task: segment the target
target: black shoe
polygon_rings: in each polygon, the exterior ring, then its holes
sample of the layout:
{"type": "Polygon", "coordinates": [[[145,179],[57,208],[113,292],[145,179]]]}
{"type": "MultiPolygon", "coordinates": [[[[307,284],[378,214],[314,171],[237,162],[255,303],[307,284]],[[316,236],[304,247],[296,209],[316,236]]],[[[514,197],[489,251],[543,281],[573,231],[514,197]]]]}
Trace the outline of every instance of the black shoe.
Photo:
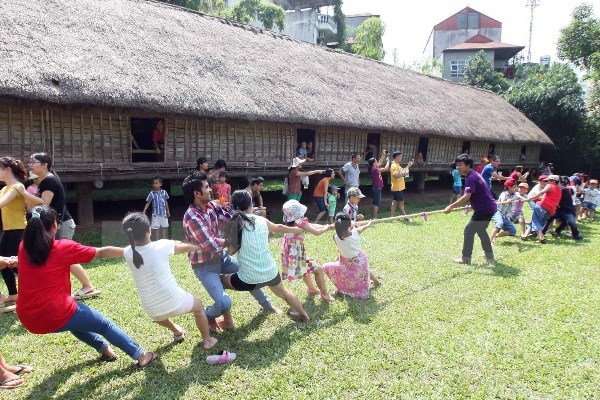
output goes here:
{"type": "Polygon", "coordinates": [[[576,235],[578,236],[574,237],[574,240],[579,241],[585,240],[583,239],[585,238],[581,235],[576,235]]]}

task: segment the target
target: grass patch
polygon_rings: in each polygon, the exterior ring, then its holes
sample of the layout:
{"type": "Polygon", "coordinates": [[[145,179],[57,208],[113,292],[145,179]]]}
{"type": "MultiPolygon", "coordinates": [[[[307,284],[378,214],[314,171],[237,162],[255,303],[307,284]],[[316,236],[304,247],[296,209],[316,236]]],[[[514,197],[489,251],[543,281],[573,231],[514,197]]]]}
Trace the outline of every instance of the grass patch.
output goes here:
{"type": "MultiPolygon", "coordinates": [[[[109,399],[244,398],[248,399],[403,398],[597,398],[600,385],[600,314],[599,262],[594,244],[600,239],[599,223],[581,223],[584,243],[549,237],[547,245],[501,237],[495,249],[498,263],[494,268],[486,266],[480,244],[476,239],[473,267],[450,264],[449,258],[460,254],[465,217],[459,212],[431,217],[427,223],[420,220],[376,225],[363,233],[363,245],[374,271],[383,279],[383,285],[373,291],[370,300],[341,299],[329,305],[307,296],[302,281],[287,285],[300,297],[312,319],[309,324],[297,324],[284,317],[262,314],[258,305],[248,293],[231,293],[236,330],[219,335],[218,349],[227,348],[239,354],[232,365],[212,367],[203,362],[208,353],[195,345],[199,338],[191,316],[175,318],[189,333],[184,344],[173,346],[169,332],[150,321],[143,312],[128,269],[121,260],[95,261],[87,268],[94,283],[104,291],[101,297],[86,302],[110,317],[145,348],[160,352],[160,362],[143,372],[133,372],[131,360],[118,350],[118,362],[107,364],[97,363],[95,352],[67,334],[33,335],[24,331],[14,314],[0,315],[0,348],[8,362],[33,364],[35,371],[27,377],[27,385],[10,393],[10,399],[109,399]]],[[[172,267],[181,285],[209,304],[209,298],[189,267],[186,257],[180,254],[172,259],[172,267]]],[[[335,259],[337,254],[330,234],[307,238],[306,247],[320,264],[335,259]]],[[[278,238],[269,244],[274,255],[279,256],[278,238]]],[[[286,310],[281,300],[273,301],[286,310]]],[[[430,206],[419,205],[419,211],[430,206]]]]}

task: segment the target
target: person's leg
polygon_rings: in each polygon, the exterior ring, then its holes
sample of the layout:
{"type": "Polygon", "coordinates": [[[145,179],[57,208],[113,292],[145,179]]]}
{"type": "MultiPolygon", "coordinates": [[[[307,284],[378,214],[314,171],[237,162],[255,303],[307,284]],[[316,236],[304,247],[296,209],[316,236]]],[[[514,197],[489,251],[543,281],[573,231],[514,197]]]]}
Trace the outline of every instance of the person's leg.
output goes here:
{"type": "Polygon", "coordinates": [[[525,236],[526,228],[525,218],[521,216],[522,217],[519,217],[518,221],[520,225],[521,231],[521,237],[525,236]]]}
{"type": "Polygon", "coordinates": [[[380,205],[382,193],[382,189],[374,188],[372,189],[373,195],[372,215],[372,219],[377,219],[378,215],[378,210],[380,205]]]}
{"type": "Polygon", "coordinates": [[[500,230],[496,225],[492,230],[490,234],[490,240],[493,245],[497,244],[496,243],[496,236],[499,234],[500,230]]]}
{"type": "Polygon", "coordinates": [[[404,205],[405,205],[404,201],[399,201],[398,204],[399,210],[401,215],[406,215],[405,209],[404,205]]]}
{"type": "Polygon", "coordinates": [[[312,273],[308,273],[303,276],[303,281],[305,284],[307,288],[307,294],[312,295],[316,295],[320,294],[319,288],[318,290],[313,283],[312,278],[312,273]]]}
{"type": "Polygon", "coordinates": [[[320,296],[322,300],[330,302],[335,301],[335,299],[328,292],[326,285],[325,279],[324,277],[325,275],[322,268],[319,266],[312,272],[315,276],[315,280],[318,287],[320,291],[320,296]]]}
{"type": "Polygon", "coordinates": [[[19,368],[9,366],[5,363],[3,358],[0,353],[0,382],[2,382],[2,387],[6,389],[15,388],[20,386],[24,384],[25,380],[21,377],[15,374],[15,372],[19,368]],[[14,370],[10,368],[15,368],[14,370]]]}
{"type": "Polygon", "coordinates": [[[217,328],[215,320],[219,316],[227,314],[226,320],[232,324],[234,324],[229,311],[231,307],[231,301],[229,297],[224,291],[223,285],[220,278],[221,266],[218,260],[216,263],[207,265],[198,266],[194,266],[193,270],[196,276],[201,282],[206,291],[213,300],[214,304],[205,308],[206,315],[213,329],[217,328]]]}
{"type": "Polygon", "coordinates": [[[492,218],[492,215],[486,214],[478,214],[476,217],[476,231],[479,237],[487,260],[490,261],[494,261],[494,255],[492,245],[489,237],[487,233],[487,229],[490,222],[492,218]]]}
{"type": "MultiPolygon", "coordinates": [[[[270,300],[260,288],[257,288],[250,292],[252,295],[265,311],[277,313],[282,313],[277,307],[273,306],[270,300]]],[[[236,260],[231,258],[228,254],[224,254],[222,258],[221,265],[221,273],[228,274],[237,272],[239,270],[239,266],[236,260]]],[[[207,311],[207,315],[209,314],[207,311]]]]}
{"type": "MultiPolygon", "coordinates": [[[[18,255],[19,246],[23,235],[23,230],[17,229],[19,230],[10,230],[4,231],[0,240],[0,256],[9,257],[18,255]]],[[[11,268],[6,267],[0,271],[8,291],[8,296],[5,300],[5,302],[12,302],[18,299],[17,281],[15,271],[11,268]]]]}
{"type": "Polygon", "coordinates": [[[95,288],[91,282],[88,275],[84,269],[81,264],[74,264],[70,266],[70,273],[82,284],[81,292],[86,293],[93,291],[95,288]]]}
{"type": "Polygon", "coordinates": [[[273,293],[277,296],[281,298],[292,308],[297,312],[290,312],[289,315],[293,318],[298,319],[304,321],[309,321],[309,317],[302,305],[296,296],[280,282],[278,285],[269,287],[273,293]]]}
{"type": "Polygon", "coordinates": [[[381,284],[381,280],[380,282],[374,272],[370,271],[369,270],[369,275],[370,279],[373,284],[373,285],[378,286],[381,284]]]}
{"type": "Polygon", "coordinates": [[[174,323],[169,319],[164,320],[160,321],[155,321],[158,325],[162,326],[170,330],[174,335],[179,336],[183,335],[184,331],[182,327],[174,323]]]}
{"type": "MultiPolygon", "coordinates": [[[[397,202],[396,200],[392,200],[391,204],[390,215],[392,218],[395,214],[396,206],[397,206],[397,202]]],[[[392,192],[392,193],[394,196],[396,192],[392,192]]]]}
{"type": "Polygon", "coordinates": [[[108,356],[112,351],[109,345],[102,337],[103,336],[108,342],[122,350],[133,359],[139,361],[145,353],[144,349],[109,319],[94,309],[78,301],[76,312],[66,324],[55,332],[69,331],[78,339],[92,347],[100,353],[108,356]]]}
{"type": "Polygon", "coordinates": [[[195,297],[193,299],[193,305],[191,311],[194,315],[195,322],[198,329],[203,339],[203,348],[208,349],[212,347],[216,344],[218,340],[210,336],[210,327],[204,309],[204,307],[201,301],[195,297]]]}
{"type": "MultiPolygon", "coordinates": [[[[463,236],[462,262],[463,263],[470,264],[472,255],[475,234],[477,230],[477,222],[475,219],[476,213],[474,213],[471,219],[464,229],[463,236]]],[[[453,261],[459,261],[457,258],[453,261]]]]}
{"type": "Polygon", "coordinates": [[[5,283],[8,291],[8,298],[4,301],[16,301],[18,297],[18,294],[15,274],[12,268],[3,268],[0,272],[5,283]]]}

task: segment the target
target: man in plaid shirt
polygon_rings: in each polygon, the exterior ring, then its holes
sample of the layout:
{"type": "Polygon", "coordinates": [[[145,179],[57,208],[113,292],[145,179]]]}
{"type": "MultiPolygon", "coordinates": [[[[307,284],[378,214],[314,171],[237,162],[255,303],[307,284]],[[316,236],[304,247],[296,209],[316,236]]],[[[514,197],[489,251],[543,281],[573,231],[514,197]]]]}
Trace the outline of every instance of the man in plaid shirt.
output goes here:
{"type": "MultiPolygon", "coordinates": [[[[215,303],[207,307],[205,311],[212,329],[222,328],[226,329],[234,327],[233,320],[230,312],[231,300],[225,292],[220,278],[220,274],[229,274],[237,272],[239,268],[238,262],[223,251],[224,240],[221,236],[221,228],[220,223],[229,221],[231,217],[219,204],[211,202],[211,190],[206,174],[195,170],[183,181],[182,190],[185,198],[189,205],[183,220],[183,225],[186,241],[200,246],[201,250],[189,254],[190,263],[196,276],[201,282],[215,303]],[[218,323],[217,317],[224,316],[218,323]]],[[[261,289],[257,288],[251,292],[264,310],[281,314],[281,310],[273,305],[261,289]]]]}

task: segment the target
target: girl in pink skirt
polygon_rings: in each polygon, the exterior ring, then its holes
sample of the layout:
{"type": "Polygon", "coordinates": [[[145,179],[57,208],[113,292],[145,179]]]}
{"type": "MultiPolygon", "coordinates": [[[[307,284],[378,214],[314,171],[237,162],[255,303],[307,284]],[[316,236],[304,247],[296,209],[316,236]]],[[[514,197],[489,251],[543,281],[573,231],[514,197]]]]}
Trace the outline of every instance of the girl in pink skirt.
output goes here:
{"type": "Polygon", "coordinates": [[[368,299],[370,286],[371,280],[376,287],[380,282],[375,275],[369,268],[367,255],[362,250],[360,244],[360,233],[370,226],[373,221],[369,221],[353,227],[350,217],[345,213],[339,213],[336,217],[335,227],[336,233],[334,239],[339,251],[339,260],[336,262],[324,264],[323,269],[326,274],[335,286],[338,293],[361,299],[368,299]]]}

